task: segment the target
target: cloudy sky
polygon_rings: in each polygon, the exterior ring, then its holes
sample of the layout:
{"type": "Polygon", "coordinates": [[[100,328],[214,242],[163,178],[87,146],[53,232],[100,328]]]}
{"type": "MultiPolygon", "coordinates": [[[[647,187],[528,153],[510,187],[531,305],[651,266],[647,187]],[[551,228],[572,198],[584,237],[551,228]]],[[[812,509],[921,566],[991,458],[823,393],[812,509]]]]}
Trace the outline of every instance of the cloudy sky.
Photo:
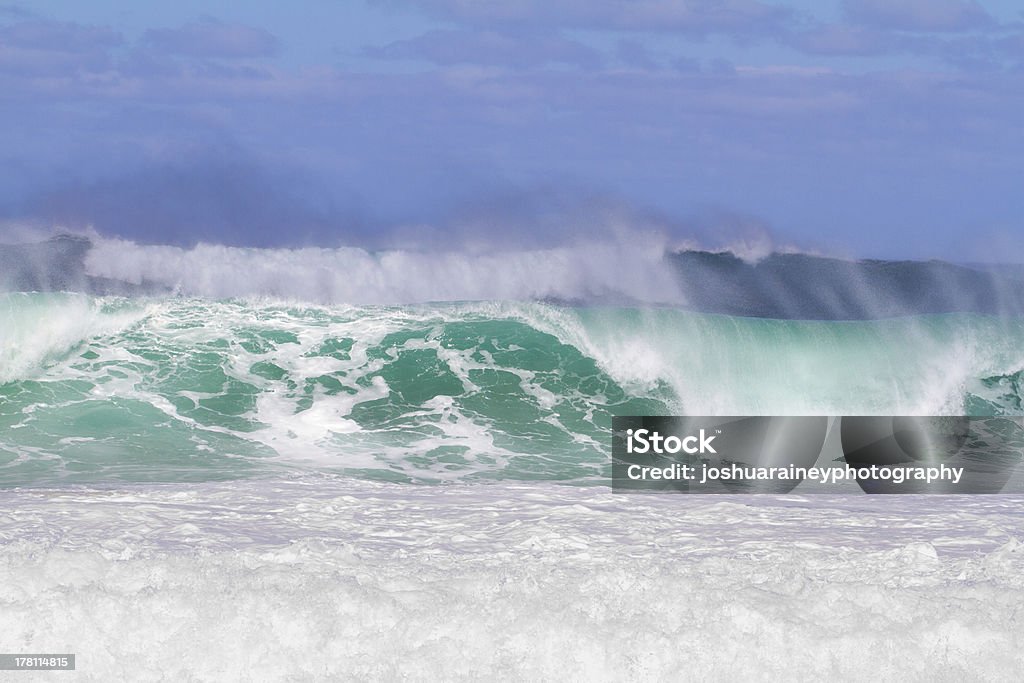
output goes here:
{"type": "Polygon", "coordinates": [[[315,0],[293,3],[196,1],[160,2],[45,0],[0,2],[0,220],[8,228],[21,224],[84,226],[142,241],[190,244],[200,240],[256,245],[386,243],[426,236],[439,241],[528,238],[635,224],[698,237],[705,244],[766,231],[777,243],[854,256],[1024,260],[1024,19],[1020,3],[1010,0],[315,0]]]}

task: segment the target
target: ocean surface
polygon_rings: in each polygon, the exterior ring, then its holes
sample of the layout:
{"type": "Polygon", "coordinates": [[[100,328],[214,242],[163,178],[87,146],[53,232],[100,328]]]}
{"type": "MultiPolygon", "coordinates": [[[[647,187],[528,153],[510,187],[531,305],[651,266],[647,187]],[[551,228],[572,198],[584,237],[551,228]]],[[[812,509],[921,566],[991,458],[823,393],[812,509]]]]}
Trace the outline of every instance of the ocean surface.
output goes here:
{"type": "Polygon", "coordinates": [[[0,296],[0,621],[4,652],[75,652],[81,679],[268,680],[354,676],[384,679],[574,678],[580,680],[665,679],[687,672],[713,681],[755,676],[1005,680],[1024,665],[1024,639],[1015,623],[1024,592],[1024,497],[638,496],[610,494],[611,417],[630,414],[839,415],[1019,415],[1024,413],[1024,320],[1016,272],[940,264],[860,262],[838,268],[815,256],[777,255],[752,263],[724,254],[668,253],[659,244],[593,245],[499,254],[372,252],[355,249],[256,250],[206,245],[185,249],[92,238],[7,252],[7,289],[0,296]]]}

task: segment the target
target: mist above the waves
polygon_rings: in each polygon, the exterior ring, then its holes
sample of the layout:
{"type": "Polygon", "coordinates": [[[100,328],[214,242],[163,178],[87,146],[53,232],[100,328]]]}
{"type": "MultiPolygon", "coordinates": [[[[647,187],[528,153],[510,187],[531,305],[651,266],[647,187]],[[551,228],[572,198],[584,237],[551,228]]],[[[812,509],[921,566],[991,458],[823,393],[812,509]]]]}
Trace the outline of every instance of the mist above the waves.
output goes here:
{"type": "Polygon", "coordinates": [[[916,314],[970,312],[1016,317],[1024,313],[1024,275],[1007,267],[965,266],[937,261],[859,261],[837,249],[801,248],[779,240],[775,230],[759,217],[720,208],[704,208],[684,217],[673,216],[596,191],[538,188],[480,195],[431,222],[368,227],[339,220],[333,231],[311,238],[287,212],[271,212],[272,237],[265,219],[247,241],[241,232],[206,230],[202,221],[165,235],[166,240],[131,238],[142,231],[87,227],[88,247],[75,264],[58,257],[75,239],[51,240],[40,249],[1,249],[0,288],[27,291],[84,291],[96,294],[173,294],[219,298],[265,296],[318,303],[407,304],[434,301],[503,300],[546,300],[576,304],[671,305],[699,311],[768,318],[838,320],[873,319],[916,314]],[[206,234],[211,238],[188,241],[182,236],[206,234]]]}
{"type": "MultiPolygon", "coordinates": [[[[180,207],[189,202],[162,200],[154,205],[157,213],[150,223],[134,201],[123,216],[110,208],[101,224],[22,222],[0,226],[0,242],[39,241],[67,231],[87,237],[91,244],[79,280],[105,279],[99,293],[119,293],[121,282],[156,291],[211,297],[272,296],[324,303],[397,304],[433,301],[497,299],[502,300],[544,299],[575,302],[688,304],[675,268],[666,255],[697,248],[732,253],[751,264],[774,252],[793,249],[776,244],[766,223],[752,216],[721,210],[708,210],[680,219],[598,191],[548,187],[488,194],[463,202],[433,222],[370,226],[335,216],[330,230],[328,216],[310,233],[309,214],[278,209],[242,214],[223,208],[233,226],[229,231],[210,217],[216,205],[210,198],[190,206],[188,215],[165,216],[159,209],[170,204],[180,207]],[[253,220],[251,231],[232,222],[253,220]]],[[[294,205],[293,193],[275,197],[265,177],[241,172],[237,184],[267,189],[263,204],[294,205]]],[[[176,193],[189,192],[194,183],[170,184],[176,193]]],[[[46,280],[29,273],[20,278],[23,283],[46,280]]],[[[58,206],[77,206],[64,195],[58,206]]]]}
{"type": "Polygon", "coordinates": [[[412,225],[381,231],[372,241],[357,237],[342,245],[263,248],[201,242],[193,246],[141,244],[132,240],[95,236],[85,262],[87,275],[141,285],[160,285],[182,295],[222,298],[258,295],[325,303],[392,304],[470,300],[551,300],[588,303],[688,305],[688,298],[670,254],[707,247],[735,255],[751,265],[778,250],[765,225],[750,217],[723,213],[680,221],[601,196],[582,196],[540,192],[492,199],[466,206],[442,225],[412,225]],[[728,242],[709,241],[718,226],[718,239],[730,238],[728,242]]]}
{"type": "Polygon", "coordinates": [[[288,227],[281,228],[283,246],[271,247],[203,241],[193,244],[150,244],[92,233],[93,246],[85,260],[87,275],[138,284],[157,285],[183,295],[214,297],[270,296],[324,303],[402,304],[432,301],[541,299],[627,303],[686,304],[665,253],[679,246],[665,218],[601,196],[569,194],[553,190],[500,195],[467,203],[438,223],[382,227],[374,231],[342,230],[329,239],[287,245],[288,227]]]}
{"type": "MultiPolygon", "coordinates": [[[[450,187],[450,191],[424,196],[422,187],[393,177],[386,179],[392,190],[385,201],[370,201],[350,184],[329,183],[326,174],[294,160],[265,158],[229,139],[204,139],[158,151],[120,172],[97,170],[62,177],[15,206],[0,206],[0,219],[75,232],[96,231],[99,235],[145,244],[161,244],[187,248],[203,244],[258,248],[359,247],[370,250],[466,251],[525,250],[604,240],[629,232],[657,232],[675,248],[731,249],[740,257],[769,253],[775,242],[767,221],[731,207],[679,206],[670,201],[657,208],[607,187],[579,184],[567,178],[538,183],[524,183],[480,169],[472,182],[450,187]]],[[[0,222],[0,241],[15,228],[0,222]]]]}
{"type": "Polygon", "coordinates": [[[685,299],[670,264],[664,259],[666,244],[655,235],[634,235],[627,241],[605,241],[561,246],[478,251],[424,251],[405,249],[374,251],[359,247],[276,249],[260,249],[201,244],[191,248],[143,245],[120,239],[98,239],[85,259],[87,274],[136,284],[157,283],[183,295],[222,298],[253,296],[268,296],[316,302],[341,302],[357,304],[403,304],[433,301],[553,299],[571,301],[635,302],[685,304],[685,299]]]}

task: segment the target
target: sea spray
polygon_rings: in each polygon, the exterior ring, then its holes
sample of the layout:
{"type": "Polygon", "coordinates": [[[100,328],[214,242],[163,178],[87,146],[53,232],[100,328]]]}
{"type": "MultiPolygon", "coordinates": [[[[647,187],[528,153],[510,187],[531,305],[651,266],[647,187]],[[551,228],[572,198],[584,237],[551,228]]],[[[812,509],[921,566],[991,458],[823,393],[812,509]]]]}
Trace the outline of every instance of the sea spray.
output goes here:
{"type": "Polygon", "coordinates": [[[559,247],[488,252],[386,250],[375,252],[356,247],[283,249],[257,249],[201,244],[189,249],[170,246],[149,246],[118,239],[99,239],[84,261],[88,274],[135,284],[158,283],[184,295],[220,298],[259,295],[279,297],[319,303],[404,304],[437,301],[563,299],[685,304],[672,265],[664,259],[665,247],[663,241],[651,238],[627,243],[605,242],[559,247]]]}

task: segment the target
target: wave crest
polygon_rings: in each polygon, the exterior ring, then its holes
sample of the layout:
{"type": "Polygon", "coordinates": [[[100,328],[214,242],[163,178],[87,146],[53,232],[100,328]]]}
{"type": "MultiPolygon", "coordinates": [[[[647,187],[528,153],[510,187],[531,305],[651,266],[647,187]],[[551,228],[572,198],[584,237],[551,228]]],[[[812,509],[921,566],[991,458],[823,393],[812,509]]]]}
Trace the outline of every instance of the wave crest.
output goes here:
{"type": "Polygon", "coordinates": [[[641,302],[677,304],[686,303],[671,265],[664,259],[665,245],[654,238],[626,244],[611,242],[540,249],[481,253],[390,250],[375,252],[356,247],[281,249],[262,249],[203,244],[187,249],[170,246],[147,246],[124,240],[100,238],[87,255],[85,263],[88,275],[137,284],[159,284],[184,295],[225,298],[259,295],[322,303],[398,304],[440,301],[553,299],[568,301],[641,302]]]}

